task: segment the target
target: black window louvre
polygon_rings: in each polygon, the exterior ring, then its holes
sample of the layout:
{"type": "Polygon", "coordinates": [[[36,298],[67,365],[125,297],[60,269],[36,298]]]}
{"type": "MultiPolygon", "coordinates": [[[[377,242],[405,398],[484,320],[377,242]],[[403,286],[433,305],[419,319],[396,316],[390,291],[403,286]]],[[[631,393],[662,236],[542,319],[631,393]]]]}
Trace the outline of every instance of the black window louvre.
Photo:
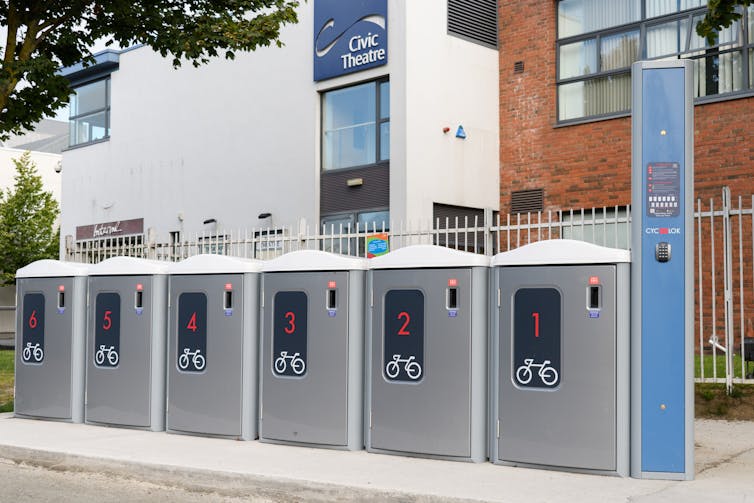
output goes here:
{"type": "Polygon", "coordinates": [[[497,22],[497,0],[448,0],[448,33],[462,37],[490,47],[498,48],[497,22]]]}
{"type": "Polygon", "coordinates": [[[523,213],[543,211],[544,207],[544,190],[541,188],[537,189],[526,190],[518,191],[511,192],[511,213],[523,213]]]}

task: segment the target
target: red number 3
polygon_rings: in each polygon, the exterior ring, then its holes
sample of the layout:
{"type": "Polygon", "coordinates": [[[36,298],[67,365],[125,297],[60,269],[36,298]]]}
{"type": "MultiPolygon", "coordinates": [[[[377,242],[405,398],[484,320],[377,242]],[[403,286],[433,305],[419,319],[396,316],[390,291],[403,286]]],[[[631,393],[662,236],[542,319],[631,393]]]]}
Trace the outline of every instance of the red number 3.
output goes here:
{"type": "Polygon", "coordinates": [[[285,313],[285,317],[288,321],[288,326],[284,328],[284,332],[287,334],[292,334],[294,333],[296,328],[295,323],[295,315],[294,313],[289,311],[285,313]]]}
{"type": "Polygon", "coordinates": [[[410,321],[410,316],[407,312],[403,311],[398,314],[397,319],[406,319],[398,332],[398,336],[409,336],[410,332],[406,329],[410,321]]]}

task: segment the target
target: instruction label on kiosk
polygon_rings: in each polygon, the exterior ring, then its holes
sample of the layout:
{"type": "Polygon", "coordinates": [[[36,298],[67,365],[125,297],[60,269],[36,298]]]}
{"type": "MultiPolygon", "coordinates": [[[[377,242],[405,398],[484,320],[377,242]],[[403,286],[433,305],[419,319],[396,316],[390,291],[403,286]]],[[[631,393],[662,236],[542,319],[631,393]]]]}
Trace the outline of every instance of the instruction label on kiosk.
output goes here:
{"type": "Polygon", "coordinates": [[[419,290],[390,290],[385,294],[384,325],[384,342],[383,367],[385,376],[389,381],[404,382],[418,382],[424,377],[424,294],[419,290]]]}
{"type": "Polygon", "coordinates": [[[24,295],[22,341],[23,345],[22,356],[22,362],[26,364],[41,364],[44,359],[45,298],[43,294],[39,293],[31,293],[24,295]]]}
{"type": "Polygon", "coordinates": [[[178,332],[177,365],[179,370],[185,372],[201,372],[206,369],[207,359],[207,298],[205,294],[200,292],[187,292],[180,295],[178,301],[178,332]]]}
{"type": "Polygon", "coordinates": [[[647,216],[656,217],[677,217],[680,213],[681,181],[680,174],[681,174],[679,162],[656,162],[647,164],[647,171],[646,175],[647,183],[646,199],[645,203],[647,216]]]}
{"type": "Polygon", "coordinates": [[[273,325],[273,371],[276,376],[297,377],[302,377],[306,374],[307,362],[307,325],[308,299],[306,293],[298,291],[281,291],[274,296],[273,325]]]}
{"type": "Polygon", "coordinates": [[[559,385],[561,376],[561,293],[553,288],[522,288],[515,293],[513,311],[513,380],[516,385],[523,388],[553,389],[559,385]]]}
{"type": "Polygon", "coordinates": [[[120,351],[120,316],[121,308],[120,295],[116,293],[99,293],[96,298],[95,319],[95,335],[94,362],[97,367],[114,367],[118,366],[120,351]]]}

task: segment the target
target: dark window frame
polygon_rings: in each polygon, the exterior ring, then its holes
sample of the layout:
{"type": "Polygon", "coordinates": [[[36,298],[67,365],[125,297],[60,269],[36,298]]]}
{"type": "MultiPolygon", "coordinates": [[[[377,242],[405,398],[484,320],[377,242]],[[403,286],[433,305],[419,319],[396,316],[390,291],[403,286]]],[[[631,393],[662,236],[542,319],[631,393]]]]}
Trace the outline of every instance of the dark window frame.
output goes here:
{"type": "Polygon", "coordinates": [[[68,121],[69,125],[69,142],[68,149],[77,148],[110,140],[110,136],[111,88],[111,78],[109,73],[106,76],[99,78],[82,82],[71,88],[74,94],[80,88],[100,82],[105,82],[105,106],[101,108],[96,109],[75,115],[69,115],[68,121]],[[105,135],[101,138],[78,143],[71,143],[71,128],[73,123],[80,119],[96,115],[104,112],[105,116],[105,135]]]}
{"type": "Polygon", "coordinates": [[[389,109],[387,118],[381,118],[380,114],[381,106],[381,85],[385,83],[390,83],[389,75],[376,78],[352,83],[336,87],[320,90],[320,173],[327,173],[344,170],[363,168],[380,165],[389,165],[390,159],[380,160],[381,146],[381,126],[385,123],[389,123],[391,119],[389,109]],[[328,93],[371,83],[375,83],[375,161],[363,164],[351,166],[327,169],[325,167],[325,133],[324,120],[325,100],[328,93]]]}
{"type": "Polygon", "coordinates": [[[707,5],[646,19],[646,2],[641,0],[641,20],[570,36],[560,39],[558,32],[558,11],[560,0],[555,3],[556,35],[556,99],[556,127],[606,120],[630,115],[630,109],[589,115],[568,119],[560,119],[560,87],[570,83],[591,81],[603,78],[631,75],[631,66],[602,71],[600,57],[602,39],[609,36],[635,31],[639,31],[639,60],[688,59],[692,61],[734,53],[739,53],[741,57],[741,72],[742,84],[740,90],[728,92],[711,94],[693,98],[696,105],[754,96],[754,79],[749,80],[749,52],[754,50],[754,41],[750,42],[748,16],[754,13],[746,8],[738,8],[742,15],[739,24],[736,42],[728,42],[721,44],[719,40],[714,46],[707,46],[697,49],[689,49],[694,29],[694,18],[707,12],[707,5]],[[560,51],[562,46],[587,40],[595,40],[595,49],[598,67],[593,73],[560,79],[560,51]],[[675,52],[647,59],[647,29],[671,22],[678,22],[687,18],[689,28],[685,43],[675,52]]]}

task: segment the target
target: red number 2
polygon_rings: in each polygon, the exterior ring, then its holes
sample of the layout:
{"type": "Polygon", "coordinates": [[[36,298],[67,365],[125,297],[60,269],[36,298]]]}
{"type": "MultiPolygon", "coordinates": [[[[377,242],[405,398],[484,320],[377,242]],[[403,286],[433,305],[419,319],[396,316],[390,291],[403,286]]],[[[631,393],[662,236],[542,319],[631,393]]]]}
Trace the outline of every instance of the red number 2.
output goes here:
{"type": "Polygon", "coordinates": [[[285,317],[288,321],[288,326],[284,328],[284,332],[287,334],[292,334],[294,333],[296,328],[295,325],[295,315],[294,313],[289,311],[285,313],[285,317]]]}
{"type": "Polygon", "coordinates": [[[189,321],[187,325],[187,329],[191,330],[192,332],[196,332],[197,330],[196,316],[196,312],[193,312],[191,316],[189,321]]]}
{"type": "Polygon", "coordinates": [[[35,329],[38,325],[38,321],[36,315],[36,310],[33,310],[29,318],[28,323],[28,324],[31,329],[35,329]]]}
{"type": "Polygon", "coordinates": [[[534,334],[537,339],[539,336],[539,312],[535,312],[531,314],[535,321],[535,334],[534,334]]]}
{"type": "Polygon", "coordinates": [[[112,311],[108,310],[107,309],[104,313],[103,324],[103,329],[107,331],[111,329],[112,323],[111,317],[112,311]]]}
{"type": "Polygon", "coordinates": [[[403,318],[405,319],[404,323],[399,330],[398,333],[399,336],[409,336],[410,332],[406,329],[408,325],[410,322],[410,315],[406,312],[404,311],[399,313],[397,317],[399,320],[403,318]]]}

